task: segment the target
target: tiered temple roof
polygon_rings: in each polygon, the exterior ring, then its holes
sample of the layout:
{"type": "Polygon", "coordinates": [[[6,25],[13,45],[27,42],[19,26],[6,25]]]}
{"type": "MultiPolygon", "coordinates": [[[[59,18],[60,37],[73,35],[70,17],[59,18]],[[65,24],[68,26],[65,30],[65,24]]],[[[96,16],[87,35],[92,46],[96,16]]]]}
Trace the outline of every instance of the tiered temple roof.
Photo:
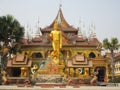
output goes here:
{"type": "Polygon", "coordinates": [[[73,60],[68,60],[67,63],[67,67],[92,67],[92,61],[87,59],[84,55],[78,55],[74,57],[73,60]]]}
{"type": "Polygon", "coordinates": [[[63,37],[62,39],[64,43],[63,42],[63,47],[66,46],[75,46],[73,45],[80,46],[96,46],[100,43],[99,42],[97,38],[94,38],[90,40],[87,38],[83,37],[79,37],[78,32],[79,29],[72,26],[68,24],[68,23],[65,19],[62,13],[61,7],[60,7],[57,15],[53,22],[48,26],[44,28],[40,28],[40,29],[42,33],[42,35],[38,37],[36,37],[31,40],[22,40],[24,41],[24,45],[31,46],[37,45],[42,46],[51,46],[51,43],[50,36],[49,36],[51,31],[53,30],[53,26],[56,20],[57,21],[58,21],[59,26],[61,31],[62,31],[62,35],[63,37]]]}
{"type": "Polygon", "coordinates": [[[28,59],[28,56],[23,54],[17,54],[15,57],[9,60],[8,59],[7,66],[8,67],[31,67],[32,63],[32,61],[28,59]]]}

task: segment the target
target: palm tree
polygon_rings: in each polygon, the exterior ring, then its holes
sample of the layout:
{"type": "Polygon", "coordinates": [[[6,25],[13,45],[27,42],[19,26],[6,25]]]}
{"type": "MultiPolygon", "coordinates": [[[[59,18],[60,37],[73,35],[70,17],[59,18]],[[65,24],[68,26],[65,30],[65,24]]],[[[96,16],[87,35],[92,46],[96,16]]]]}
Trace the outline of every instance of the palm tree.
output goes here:
{"type": "MultiPolygon", "coordinates": [[[[2,59],[9,53],[10,54],[15,54],[20,51],[20,45],[22,41],[22,38],[24,34],[24,29],[20,24],[14,17],[10,15],[5,15],[7,16],[1,16],[0,19],[0,50],[2,53],[2,59]]],[[[0,62],[4,65],[5,61],[6,60],[3,60],[0,62]],[[3,64],[2,62],[3,61],[3,64]]]]}
{"type": "Polygon", "coordinates": [[[120,45],[118,39],[116,38],[111,38],[111,40],[110,42],[107,38],[103,40],[103,46],[105,49],[110,51],[111,53],[111,67],[112,77],[112,81],[114,81],[114,73],[115,75],[114,70],[114,66],[115,68],[114,61],[114,51],[119,49],[120,45]]]}

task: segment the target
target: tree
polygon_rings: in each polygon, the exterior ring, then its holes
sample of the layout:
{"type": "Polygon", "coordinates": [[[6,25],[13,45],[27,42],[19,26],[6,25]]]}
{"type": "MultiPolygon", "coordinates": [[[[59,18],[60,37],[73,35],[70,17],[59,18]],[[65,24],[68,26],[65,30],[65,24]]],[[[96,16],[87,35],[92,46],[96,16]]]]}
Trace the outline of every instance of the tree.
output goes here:
{"type": "Polygon", "coordinates": [[[112,81],[114,81],[114,74],[115,76],[114,69],[115,65],[114,64],[114,51],[119,49],[120,45],[118,39],[116,38],[111,38],[111,40],[110,42],[107,38],[103,40],[103,46],[105,49],[110,51],[111,53],[111,67],[112,77],[112,81]]]}
{"type": "MultiPolygon", "coordinates": [[[[2,54],[2,59],[4,59],[5,56],[6,58],[6,55],[17,54],[15,53],[20,52],[20,46],[22,42],[22,38],[24,34],[24,29],[16,19],[11,15],[7,15],[5,16],[1,16],[0,19],[0,51],[2,52],[1,56],[2,54]]],[[[6,61],[3,60],[0,62],[4,65],[4,62],[6,61]],[[3,64],[2,62],[3,61],[3,64]]]]}

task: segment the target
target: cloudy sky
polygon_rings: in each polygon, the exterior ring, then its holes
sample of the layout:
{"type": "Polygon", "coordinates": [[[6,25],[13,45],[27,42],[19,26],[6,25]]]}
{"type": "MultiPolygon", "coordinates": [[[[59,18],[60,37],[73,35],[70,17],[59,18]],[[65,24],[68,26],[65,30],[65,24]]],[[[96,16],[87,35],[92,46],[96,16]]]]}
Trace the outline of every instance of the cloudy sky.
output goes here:
{"type": "Polygon", "coordinates": [[[23,26],[25,26],[29,25],[29,27],[34,28],[35,28],[39,18],[39,26],[43,28],[46,26],[47,26],[52,23],[52,22],[55,18],[57,14],[59,9],[59,5],[62,4],[62,11],[65,18],[68,23],[76,28],[80,26],[80,20],[85,26],[86,33],[90,32],[89,31],[89,26],[91,23],[95,24],[95,31],[98,39],[101,41],[105,38],[117,37],[119,40],[120,42],[120,0],[0,0],[0,16],[6,15],[9,14],[13,15],[23,26]]]}

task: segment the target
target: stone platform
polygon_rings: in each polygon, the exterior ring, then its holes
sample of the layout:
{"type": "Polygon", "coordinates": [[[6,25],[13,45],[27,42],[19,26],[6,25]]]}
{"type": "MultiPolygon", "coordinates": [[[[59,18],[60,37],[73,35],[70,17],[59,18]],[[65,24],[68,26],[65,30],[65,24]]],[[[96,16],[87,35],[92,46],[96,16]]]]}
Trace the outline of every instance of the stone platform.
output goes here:
{"type": "Polygon", "coordinates": [[[62,75],[56,74],[38,74],[36,78],[36,84],[34,85],[39,86],[64,86],[65,84],[62,77],[60,76],[62,75]]]}

